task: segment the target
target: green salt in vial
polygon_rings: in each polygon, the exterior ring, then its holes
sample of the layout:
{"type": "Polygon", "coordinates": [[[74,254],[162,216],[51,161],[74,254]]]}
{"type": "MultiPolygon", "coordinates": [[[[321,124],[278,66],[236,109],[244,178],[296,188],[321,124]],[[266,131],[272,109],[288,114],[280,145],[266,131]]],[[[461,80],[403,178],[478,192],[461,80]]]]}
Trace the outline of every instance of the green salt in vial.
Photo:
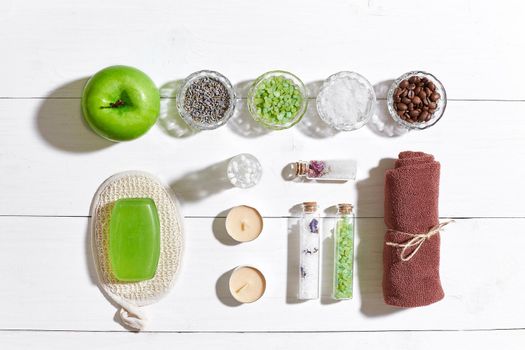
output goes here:
{"type": "Polygon", "coordinates": [[[156,272],[160,253],[160,224],[157,209],[153,200],[149,198],[125,198],[117,200],[112,210],[110,219],[109,242],[109,258],[112,272],[117,280],[125,282],[134,282],[146,280],[153,278],[156,272]]]}
{"type": "Polygon", "coordinates": [[[352,210],[351,204],[338,204],[338,210],[337,219],[334,232],[334,276],[333,299],[349,299],[353,297],[353,282],[354,248],[354,235],[355,219],[352,210]]]}

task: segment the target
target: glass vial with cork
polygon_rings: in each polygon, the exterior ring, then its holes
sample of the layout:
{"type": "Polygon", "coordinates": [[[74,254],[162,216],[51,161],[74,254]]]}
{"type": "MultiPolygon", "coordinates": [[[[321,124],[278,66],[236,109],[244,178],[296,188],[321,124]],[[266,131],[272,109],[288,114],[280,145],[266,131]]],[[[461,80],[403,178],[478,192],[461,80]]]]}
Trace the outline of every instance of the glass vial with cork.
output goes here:
{"type": "Polygon", "coordinates": [[[354,248],[355,216],[353,210],[353,205],[344,203],[338,205],[334,234],[334,271],[333,298],[337,300],[350,299],[353,297],[353,277],[354,255],[354,248]]]}
{"type": "Polygon", "coordinates": [[[298,299],[302,300],[319,299],[319,274],[320,252],[320,217],[317,211],[317,202],[303,202],[303,212],[299,222],[300,228],[300,249],[299,284],[298,299]]]}
{"type": "Polygon", "coordinates": [[[300,161],[295,163],[295,176],[303,176],[308,179],[315,180],[340,181],[356,180],[357,164],[354,160],[341,159],[343,160],[320,160],[300,161]]]}

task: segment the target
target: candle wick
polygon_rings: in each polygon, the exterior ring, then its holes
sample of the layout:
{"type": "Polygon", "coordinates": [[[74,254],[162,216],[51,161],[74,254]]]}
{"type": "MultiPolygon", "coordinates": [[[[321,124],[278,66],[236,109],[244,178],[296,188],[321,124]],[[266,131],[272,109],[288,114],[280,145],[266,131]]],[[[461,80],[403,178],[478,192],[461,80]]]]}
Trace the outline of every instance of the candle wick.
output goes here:
{"type": "Polygon", "coordinates": [[[245,231],[248,226],[246,222],[245,221],[241,221],[241,230],[244,231],[245,231]]]}
{"type": "Polygon", "coordinates": [[[236,292],[237,294],[249,284],[247,283],[245,283],[245,284],[241,286],[241,287],[236,290],[236,292]]]}

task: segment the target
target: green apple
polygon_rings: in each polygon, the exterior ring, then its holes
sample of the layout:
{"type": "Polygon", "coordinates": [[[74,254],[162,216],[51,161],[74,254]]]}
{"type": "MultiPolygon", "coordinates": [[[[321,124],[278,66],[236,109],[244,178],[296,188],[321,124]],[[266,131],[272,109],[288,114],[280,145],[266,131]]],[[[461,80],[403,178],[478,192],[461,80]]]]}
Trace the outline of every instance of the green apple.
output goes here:
{"type": "Polygon", "coordinates": [[[91,77],[84,88],[81,102],[84,118],[93,130],[102,137],[114,141],[125,141],[137,138],[146,133],[156,122],[160,109],[160,99],[159,90],[151,79],[144,73],[136,68],[125,66],[112,66],[101,70],[91,77]]]}

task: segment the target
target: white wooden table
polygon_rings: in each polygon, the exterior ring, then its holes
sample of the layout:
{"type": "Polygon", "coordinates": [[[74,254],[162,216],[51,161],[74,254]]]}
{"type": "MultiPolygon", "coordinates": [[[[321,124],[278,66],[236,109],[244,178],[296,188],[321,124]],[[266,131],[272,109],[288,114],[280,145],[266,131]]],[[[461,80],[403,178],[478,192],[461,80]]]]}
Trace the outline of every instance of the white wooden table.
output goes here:
{"type": "MultiPolygon", "coordinates": [[[[28,1],[3,0],[0,4],[0,165],[0,348],[102,349],[195,348],[284,349],[319,346],[330,348],[405,349],[479,348],[523,349],[525,345],[524,205],[525,109],[525,5],[523,1],[444,0],[431,2],[411,0],[308,1],[195,1],[87,1],[82,4],[64,0],[28,1]],[[239,101],[240,113],[224,128],[188,136],[173,120],[173,84],[193,71],[214,68],[229,77],[245,97],[246,84],[264,71],[277,68],[292,71],[308,83],[314,97],[316,83],[339,70],[353,70],[365,75],[378,89],[379,114],[384,112],[385,85],[392,79],[409,70],[420,69],[434,73],[444,83],[450,99],[444,118],[430,130],[390,138],[367,127],[351,133],[332,134],[320,123],[313,109],[299,125],[287,131],[263,133],[251,123],[243,100],[239,101]],[[138,335],[126,332],[112,319],[116,310],[99,292],[90,259],[88,229],[90,201],[99,184],[113,173],[138,168],[158,175],[173,187],[182,203],[186,226],[186,246],[183,269],[173,292],[149,309],[152,321],[148,331],[138,335]],[[442,164],[440,216],[458,221],[442,235],[442,279],[447,298],[429,307],[396,311],[382,302],[383,173],[402,150],[420,150],[433,153],[442,164]],[[344,200],[358,205],[358,221],[355,299],[334,304],[329,300],[330,272],[324,272],[322,300],[298,304],[294,298],[294,251],[297,241],[290,229],[297,203],[316,199],[324,210],[344,200]],[[160,122],[145,137],[129,143],[110,144],[91,132],[82,124],[79,98],[87,76],[111,64],[128,64],[146,71],[161,88],[163,109],[160,122]],[[358,182],[341,185],[288,182],[281,177],[284,165],[299,159],[352,157],[359,162],[358,182]],[[234,306],[225,288],[226,272],[240,264],[254,264],[266,274],[268,285],[264,298],[252,305],[234,306]],[[264,233],[255,242],[232,246],[224,239],[224,210],[243,203],[258,207],[266,219],[264,233]],[[262,183],[250,190],[228,189],[218,174],[221,162],[242,151],[257,155],[264,167],[262,183]]],[[[324,220],[325,249],[328,253],[330,220],[324,220]]]]}

